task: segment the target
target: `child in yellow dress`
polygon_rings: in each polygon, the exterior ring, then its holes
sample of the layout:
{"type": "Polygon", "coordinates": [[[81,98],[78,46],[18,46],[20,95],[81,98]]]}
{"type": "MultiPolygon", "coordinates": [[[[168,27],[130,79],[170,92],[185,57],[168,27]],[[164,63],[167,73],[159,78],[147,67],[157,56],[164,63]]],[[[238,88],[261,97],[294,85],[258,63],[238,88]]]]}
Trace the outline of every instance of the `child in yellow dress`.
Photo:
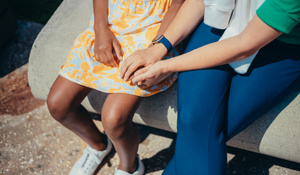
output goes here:
{"type": "MultiPolygon", "coordinates": [[[[72,131],[88,143],[89,145],[84,151],[82,156],[75,164],[69,175],[89,175],[93,174],[105,156],[110,152],[113,144],[120,159],[119,165],[115,172],[115,175],[140,175],[144,174],[144,165],[137,155],[137,151],[139,142],[139,132],[137,127],[132,121],[133,115],[144,97],[150,96],[165,90],[172,85],[177,78],[177,74],[168,75],[158,84],[151,87],[141,88],[140,86],[134,85],[129,81],[124,81],[119,75],[119,69],[126,58],[134,52],[148,47],[156,36],[163,33],[170,23],[182,4],[183,0],[93,0],[94,9],[94,13],[91,18],[89,28],[79,35],[75,41],[74,46],[69,55],[67,61],[62,67],[57,78],[51,88],[47,101],[48,107],[53,118],[72,131]],[[93,89],[108,93],[109,94],[102,108],[101,116],[105,134],[101,133],[93,122],[88,112],[81,104],[82,101],[89,93],[93,89]]],[[[183,44],[180,44],[167,53],[165,59],[176,56],[183,52],[183,44]]]]}

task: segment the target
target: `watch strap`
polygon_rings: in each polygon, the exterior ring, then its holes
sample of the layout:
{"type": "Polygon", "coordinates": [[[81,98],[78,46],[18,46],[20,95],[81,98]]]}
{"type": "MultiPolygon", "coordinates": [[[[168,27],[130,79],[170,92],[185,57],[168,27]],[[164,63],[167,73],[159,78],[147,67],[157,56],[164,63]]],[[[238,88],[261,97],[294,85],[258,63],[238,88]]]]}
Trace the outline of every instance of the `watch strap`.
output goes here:
{"type": "Polygon", "coordinates": [[[172,49],[172,45],[169,40],[162,35],[159,36],[154,39],[154,44],[157,43],[161,43],[167,48],[168,52],[172,49]]]}
{"type": "Polygon", "coordinates": [[[168,52],[172,49],[172,45],[168,39],[163,36],[160,40],[159,42],[161,43],[167,48],[168,52]]]}

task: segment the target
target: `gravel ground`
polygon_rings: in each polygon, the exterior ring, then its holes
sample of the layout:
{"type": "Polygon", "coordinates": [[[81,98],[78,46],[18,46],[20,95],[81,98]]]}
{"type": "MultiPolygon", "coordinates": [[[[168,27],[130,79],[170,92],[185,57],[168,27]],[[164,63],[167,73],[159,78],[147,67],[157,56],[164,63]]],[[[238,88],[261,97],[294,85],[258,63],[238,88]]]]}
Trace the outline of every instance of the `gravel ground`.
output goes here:
{"type": "MultiPolygon", "coordinates": [[[[36,174],[40,175],[67,174],[72,166],[79,157],[86,145],[81,139],[52,119],[44,102],[36,99],[31,95],[27,77],[27,62],[31,46],[36,36],[43,26],[40,24],[18,21],[19,28],[13,39],[8,43],[6,47],[0,50],[0,63],[1,67],[0,72],[0,140],[0,174],[18,174],[23,175],[36,174]]],[[[300,164],[246,151],[234,148],[228,147],[228,168],[227,175],[300,175],[300,164]]],[[[160,175],[174,153],[175,140],[176,134],[140,125],[141,139],[138,152],[145,165],[147,175],[160,175]]],[[[118,156],[113,150],[100,167],[98,174],[112,174],[118,163],[118,156]]],[[[96,121],[97,126],[102,130],[101,122],[96,121]]],[[[92,114],[95,118],[99,118],[97,114],[92,114]]],[[[195,172],[195,175],[200,174],[195,172]]]]}

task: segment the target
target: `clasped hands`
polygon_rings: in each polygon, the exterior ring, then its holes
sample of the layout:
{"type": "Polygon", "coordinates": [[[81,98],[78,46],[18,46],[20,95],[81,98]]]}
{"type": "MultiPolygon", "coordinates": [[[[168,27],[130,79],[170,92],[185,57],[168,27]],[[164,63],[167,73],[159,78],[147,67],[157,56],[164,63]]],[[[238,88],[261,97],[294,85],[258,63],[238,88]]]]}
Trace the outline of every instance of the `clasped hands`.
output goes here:
{"type": "MultiPolygon", "coordinates": [[[[161,63],[162,58],[166,55],[167,51],[162,44],[157,44],[157,45],[149,47],[145,49],[139,50],[130,55],[123,63],[120,69],[120,77],[125,81],[131,80],[133,84],[144,85],[149,87],[158,83],[168,73],[164,73],[161,63]]],[[[108,66],[119,67],[119,62],[122,61],[122,56],[123,58],[121,47],[118,41],[112,32],[108,29],[100,32],[96,34],[94,46],[95,59],[100,62],[108,66]]]]}
{"type": "Polygon", "coordinates": [[[151,46],[145,49],[140,50],[136,51],[132,54],[126,59],[121,67],[120,72],[120,77],[125,81],[131,80],[133,84],[144,85],[148,87],[152,86],[158,83],[165,77],[167,73],[164,73],[163,70],[160,65],[162,59],[165,55],[167,52],[166,48],[162,45],[162,48],[158,48],[161,47],[161,46],[157,45],[153,46],[151,46]]]}

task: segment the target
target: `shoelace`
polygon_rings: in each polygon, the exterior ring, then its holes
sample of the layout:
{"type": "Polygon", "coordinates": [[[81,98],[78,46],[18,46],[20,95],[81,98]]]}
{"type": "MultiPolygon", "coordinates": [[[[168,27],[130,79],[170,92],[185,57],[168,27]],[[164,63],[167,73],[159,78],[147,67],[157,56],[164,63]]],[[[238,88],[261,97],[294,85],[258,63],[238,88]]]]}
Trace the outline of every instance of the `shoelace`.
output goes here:
{"type": "Polygon", "coordinates": [[[100,160],[99,157],[88,149],[86,149],[83,151],[83,155],[85,155],[85,157],[81,167],[84,168],[85,165],[88,160],[88,159],[92,158],[97,164],[100,164],[100,160]]]}

